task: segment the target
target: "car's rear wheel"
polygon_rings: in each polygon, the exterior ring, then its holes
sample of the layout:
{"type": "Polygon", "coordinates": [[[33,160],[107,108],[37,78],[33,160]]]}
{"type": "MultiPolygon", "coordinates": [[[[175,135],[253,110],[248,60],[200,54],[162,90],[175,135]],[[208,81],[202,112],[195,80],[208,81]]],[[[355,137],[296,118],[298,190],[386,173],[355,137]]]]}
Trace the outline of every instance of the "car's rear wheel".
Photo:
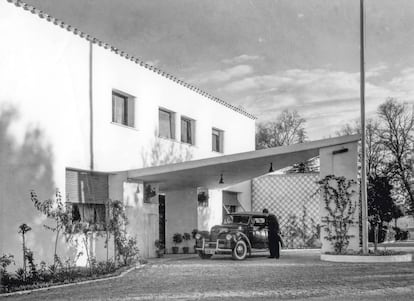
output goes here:
{"type": "Polygon", "coordinates": [[[210,259],[212,256],[212,254],[206,254],[202,252],[199,252],[198,254],[200,258],[205,259],[210,259]]]}
{"type": "Polygon", "coordinates": [[[232,258],[236,260],[244,260],[247,256],[248,250],[246,242],[244,240],[241,240],[237,241],[232,251],[232,258]]]}

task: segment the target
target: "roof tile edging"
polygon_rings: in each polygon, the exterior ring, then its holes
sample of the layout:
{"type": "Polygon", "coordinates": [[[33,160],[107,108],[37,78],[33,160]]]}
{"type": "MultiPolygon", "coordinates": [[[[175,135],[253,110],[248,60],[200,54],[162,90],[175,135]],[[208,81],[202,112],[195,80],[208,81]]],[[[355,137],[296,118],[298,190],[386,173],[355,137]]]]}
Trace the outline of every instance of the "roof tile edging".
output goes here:
{"type": "Polygon", "coordinates": [[[14,4],[18,7],[21,7],[25,10],[37,15],[38,17],[54,24],[55,25],[67,30],[80,37],[85,39],[90,42],[116,53],[118,55],[137,64],[166,78],[205,97],[229,108],[256,121],[257,117],[238,107],[232,105],[200,89],[195,86],[184,81],[154,66],[147,64],[142,60],[131,55],[109,44],[91,36],[73,26],[70,25],[58,19],[53,17],[46,13],[20,0],[5,0],[8,2],[14,4]]]}

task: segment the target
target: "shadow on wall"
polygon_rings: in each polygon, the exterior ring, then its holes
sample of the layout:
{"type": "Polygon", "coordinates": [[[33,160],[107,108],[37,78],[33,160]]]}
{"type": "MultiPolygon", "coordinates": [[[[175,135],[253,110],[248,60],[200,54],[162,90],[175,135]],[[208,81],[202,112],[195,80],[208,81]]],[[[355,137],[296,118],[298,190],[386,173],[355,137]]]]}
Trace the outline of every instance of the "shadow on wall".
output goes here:
{"type": "Polygon", "coordinates": [[[36,211],[30,199],[30,190],[35,189],[40,198],[49,198],[55,191],[52,165],[53,157],[50,146],[45,146],[43,133],[40,129],[35,127],[26,129],[21,143],[12,132],[13,126],[20,122],[18,112],[13,106],[0,106],[0,256],[5,253],[13,255],[17,265],[10,267],[10,271],[22,266],[22,248],[21,237],[18,233],[18,227],[23,223],[27,224],[33,229],[26,234],[27,247],[34,252],[34,259],[37,264],[42,260],[50,263],[53,259],[53,238],[50,232],[42,226],[46,218],[36,211]]]}
{"type": "Polygon", "coordinates": [[[208,206],[204,207],[205,206],[198,206],[198,210],[199,224],[198,226],[200,231],[210,231],[209,220],[210,220],[211,210],[208,206]]]}
{"type": "Polygon", "coordinates": [[[162,165],[182,162],[191,160],[193,158],[193,154],[191,150],[191,146],[161,138],[160,139],[155,131],[154,136],[155,138],[153,142],[151,147],[149,149],[143,148],[141,152],[142,166],[145,167],[149,167],[162,165]]]}

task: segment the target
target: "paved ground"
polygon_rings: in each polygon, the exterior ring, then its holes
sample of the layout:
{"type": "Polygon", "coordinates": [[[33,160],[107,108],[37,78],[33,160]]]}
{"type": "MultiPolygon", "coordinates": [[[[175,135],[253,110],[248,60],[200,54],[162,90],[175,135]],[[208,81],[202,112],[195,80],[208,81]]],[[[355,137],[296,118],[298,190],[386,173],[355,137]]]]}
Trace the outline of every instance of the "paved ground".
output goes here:
{"type": "Polygon", "coordinates": [[[283,251],[281,260],[268,259],[266,254],[257,254],[253,257],[241,262],[236,262],[225,256],[217,256],[209,260],[202,260],[194,255],[170,257],[152,261],[143,269],[131,272],[121,279],[97,283],[57,289],[20,296],[3,298],[7,300],[164,300],[168,299],[179,300],[297,300],[305,299],[310,300],[413,300],[414,290],[414,263],[372,264],[342,264],[319,261],[319,252],[283,251]]]}

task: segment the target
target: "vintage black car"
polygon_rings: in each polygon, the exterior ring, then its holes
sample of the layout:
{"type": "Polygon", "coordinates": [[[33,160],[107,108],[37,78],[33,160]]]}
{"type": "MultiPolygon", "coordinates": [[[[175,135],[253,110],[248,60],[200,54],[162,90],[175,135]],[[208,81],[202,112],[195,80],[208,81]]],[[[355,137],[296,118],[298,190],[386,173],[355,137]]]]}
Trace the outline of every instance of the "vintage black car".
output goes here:
{"type": "Polygon", "coordinates": [[[256,212],[239,212],[228,215],[222,225],[217,225],[212,227],[210,232],[206,231],[201,231],[196,234],[196,249],[200,257],[204,259],[210,258],[215,254],[231,254],[233,259],[238,260],[242,260],[251,255],[253,249],[264,249],[268,248],[268,231],[266,221],[268,214],[256,212]]]}

